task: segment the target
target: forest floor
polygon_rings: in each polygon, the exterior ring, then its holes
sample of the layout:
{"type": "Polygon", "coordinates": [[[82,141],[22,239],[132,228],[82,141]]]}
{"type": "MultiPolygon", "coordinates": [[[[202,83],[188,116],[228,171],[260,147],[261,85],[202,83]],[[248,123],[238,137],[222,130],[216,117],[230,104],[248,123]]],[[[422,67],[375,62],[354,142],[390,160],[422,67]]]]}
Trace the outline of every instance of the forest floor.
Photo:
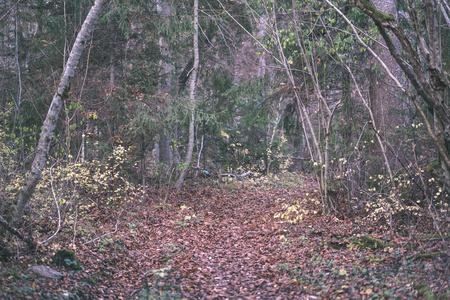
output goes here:
{"type": "MultiPolygon", "coordinates": [[[[237,185],[189,187],[171,192],[166,199],[160,192],[154,192],[154,199],[149,199],[145,205],[128,203],[125,208],[92,207],[89,216],[79,217],[79,230],[74,237],[73,231],[63,230],[52,243],[36,253],[22,254],[11,262],[0,264],[0,299],[383,299],[450,299],[450,274],[445,255],[440,253],[443,242],[433,236],[428,238],[411,238],[389,232],[386,227],[371,223],[363,217],[348,218],[321,214],[321,207],[313,182],[304,182],[301,188],[271,187],[250,188],[237,185]],[[56,249],[74,249],[82,266],[82,271],[68,271],[52,266],[49,259],[56,249]],[[63,279],[46,279],[26,270],[29,265],[48,265],[64,273],[63,279]],[[377,242],[370,244],[369,234],[377,242]],[[93,241],[104,233],[111,233],[93,241]]],[[[418,224],[415,229],[417,237],[428,232],[418,224]]]]}

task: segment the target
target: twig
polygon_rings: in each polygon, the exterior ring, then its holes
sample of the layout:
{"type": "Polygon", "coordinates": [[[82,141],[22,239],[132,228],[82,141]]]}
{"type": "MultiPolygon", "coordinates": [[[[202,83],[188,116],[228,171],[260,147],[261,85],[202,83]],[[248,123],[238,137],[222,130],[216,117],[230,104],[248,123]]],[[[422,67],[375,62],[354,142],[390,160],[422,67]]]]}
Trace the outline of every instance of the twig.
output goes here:
{"type": "Polygon", "coordinates": [[[73,230],[74,232],[72,244],[73,242],[73,245],[75,245],[77,230],[78,214],[78,205],[75,205],[75,213],[74,228],[73,230]]]}
{"type": "Polygon", "coordinates": [[[204,135],[202,135],[200,150],[199,150],[197,162],[197,168],[200,168],[200,161],[203,149],[204,143],[204,135]]]}
{"type": "Polygon", "coordinates": [[[10,8],[0,19],[1,22],[15,7],[21,0],[18,0],[14,5],[10,7],[10,8]]]}
{"type": "Polygon", "coordinates": [[[52,169],[57,162],[55,162],[50,168],[50,181],[51,189],[55,202],[57,208],[58,216],[58,227],[55,233],[50,237],[41,243],[46,243],[53,239],[60,230],[61,226],[61,217],[60,208],[58,202],[58,200],[55,193],[54,188],[53,182],[52,169]]]}
{"type": "Polygon", "coordinates": [[[124,210],[122,210],[119,214],[117,218],[115,226],[115,230],[111,232],[106,233],[85,243],[82,245],[86,245],[102,238],[109,235],[116,233],[118,230],[118,225],[120,218],[121,215],[124,210]]]}

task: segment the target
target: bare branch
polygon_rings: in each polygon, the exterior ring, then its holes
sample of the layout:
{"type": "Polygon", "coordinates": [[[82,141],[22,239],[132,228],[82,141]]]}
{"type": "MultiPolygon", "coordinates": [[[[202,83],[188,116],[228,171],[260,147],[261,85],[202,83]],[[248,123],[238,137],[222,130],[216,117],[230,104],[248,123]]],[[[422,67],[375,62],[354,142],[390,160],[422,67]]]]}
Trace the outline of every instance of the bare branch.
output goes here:
{"type": "Polygon", "coordinates": [[[0,225],[1,225],[8,231],[19,238],[20,239],[27,243],[28,247],[32,250],[34,250],[36,248],[36,244],[32,238],[33,237],[26,237],[21,233],[14,227],[12,227],[1,215],[0,218],[0,225]]]}

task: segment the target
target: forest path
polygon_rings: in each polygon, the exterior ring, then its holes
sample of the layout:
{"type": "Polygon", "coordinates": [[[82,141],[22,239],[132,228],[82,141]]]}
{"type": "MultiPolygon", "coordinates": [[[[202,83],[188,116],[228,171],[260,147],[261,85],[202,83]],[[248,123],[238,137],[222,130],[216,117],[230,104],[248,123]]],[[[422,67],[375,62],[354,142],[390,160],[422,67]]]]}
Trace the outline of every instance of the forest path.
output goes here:
{"type": "MultiPolygon", "coordinates": [[[[132,299],[367,299],[377,297],[420,298],[421,293],[432,292],[447,299],[450,294],[448,270],[442,268],[443,256],[433,260],[407,259],[421,251],[437,251],[440,241],[435,239],[412,246],[413,241],[395,234],[386,234],[385,230],[364,219],[337,217],[333,215],[321,215],[319,199],[313,182],[306,182],[299,188],[233,188],[213,186],[192,187],[172,191],[165,202],[162,191],[149,191],[149,200],[144,208],[138,200],[129,202],[121,215],[124,203],[109,208],[97,206],[87,215],[80,216],[75,250],[84,270],[78,272],[66,271],[63,280],[42,279],[26,272],[27,266],[41,261],[50,265],[51,247],[45,252],[22,257],[23,269],[13,265],[0,270],[0,299],[7,299],[132,299]],[[400,246],[368,249],[359,244],[360,238],[368,233],[400,246]],[[298,224],[290,224],[296,218],[298,224]],[[101,236],[93,242],[86,242],[101,236]]],[[[54,247],[70,249],[73,245],[73,232],[65,230],[58,237],[54,247]]]]}
{"type": "Polygon", "coordinates": [[[443,274],[431,269],[425,273],[420,261],[404,263],[405,247],[374,250],[358,248],[358,239],[369,232],[399,244],[407,244],[407,238],[396,235],[387,236],[382,227],[376,228],[372,222],[361,219],[350,219],[320,214],[321,206],[315,183],[305,182],[300,188],[244,189],[229,189],[206,187],[173,194],[168,201],[170,207],[158,219],[154,219],[152,241],[158,245],[152,259],[155,264],[149,276],[145,274],[146,288],[138,290],[141,295],[164,299],[307,299],[339,298],[365,299],[377,295],[405,297],[417,296],[414,282],[440,282],[440,290],[445,291],[450,283],[443,274]],[[301,217],[295,225],[289,221],[301,217]]]}
{"type": "Polygon", "coordinates": [[[293,257],[282,244],[285,238],[286,230],[280,219],[274,219],[274,215],[280,210],[283,203],[290,197],[300,197],[303,192],[296,190],[275,189],[270,191],[227,190],[227,191],[207,187],[196,191],[191,190],[187,195],[177,194],[170,197],[165,208],[160,210],[158,218],[148,217],[148,228],[152,228],[147,238],[153,242],[142,246],[152,253],[152,258],[146,257],[147,262],[152,261],[152,271],[141,275],[147,280],[148,293],[164,293],[168,299],[174,293],[180,293],[187,298],[214,298],[218,297],[233,298],[275,298],[280,295],[300,296],[302,292],[298,285],[291,285],[292,278],[284,275],[280,276],[280,262],[293,261],[293,257]]]}
{"type": "Polygon", "coordinates": [[[218,297],[233,298],[276,298],[281,295],[298,298],[303,292],[298,285],[291,284],[292,280],[287,274],[280,274],[280,266],[289,264],[295,260],[287,245],[282,244],[285,240],[286,226],[280,223],[280,219],[274,219],[274,215],[281,209],[282,200],[289,196],[294,197],[293,191],[279,189],[270,194],[263,192],[236,191],[227,195],[205,196],[193,201],[185,211],[192,210],[196,218],[193,222],[186,222],[182,228],[177,228],[178,233],[182,230],[184,238],[175,243],[183,253],[173,257],[173,274],[184,283],[180,284],[185,287],[182,294],[194,298],[214,298],[218,297]]]}

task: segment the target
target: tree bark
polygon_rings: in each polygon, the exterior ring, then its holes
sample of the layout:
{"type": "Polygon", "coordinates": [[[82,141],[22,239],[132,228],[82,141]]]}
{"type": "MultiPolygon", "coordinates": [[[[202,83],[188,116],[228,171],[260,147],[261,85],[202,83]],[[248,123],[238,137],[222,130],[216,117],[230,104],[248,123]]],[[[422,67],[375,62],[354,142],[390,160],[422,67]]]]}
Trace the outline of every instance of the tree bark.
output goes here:
{"type": "MultiPolygon", "coordinates": [[[[173,67],[171,63],[172,57],[172,52],[169,47],[166,37],[160,35],[158,42],[161,58],[159,62],[158,96],[161,97],[161,110],[164,111],[164,118],[169,114],[165,111],[168,103],[163,98],[167,97],[172,87],[173,80],[172,75],[172,71],[173,67]]],[[[165,130],[165,126],[169,125],[162,121],[159,132],[159,163],[161,163],[165,166],[161,173],[169,173],[172,166],[172,156],[170,144],[172,140],[165,130]]],[[[172,4],[166,1],[158,0],[157,3],[157,12],[161,19],[161,22],[169,22],[169,20],[172,15],[172,4]]]]}
{"type": "MultiPolygon", "coordinates": [[[[393,124],[390,122],[389,111],[391,106],[395,105],[396,93],[396,89],[392,87],[393,85],[390,79],[380,67],[380,74],[374,70],[371,71],[370,92],[370,104],[376,121],[378,125],[377,129],[381,131],[383,135],[387,133],[388,128],[388,124],[393,124]]],[[[394,75],[398,78],[398,73],[399,67],[390,53],[386,49],[385,43],[381,37],[379,37],[374,45],[374,50],[386,64],[394,75]]],[[[394,15],[396,12],[396,8],[397,4],[395,0],[374,0],[373,2],[376,8],[377,8],[384,13],[394,15]]]]}
{"type": "Polygon", "coordinates": [[[104,5],[107,0],[96,0],[84,22],[71,51],[57,90],[53,97],[50,107],[45,120],[35,156],[31,169],[27,175],[27,180],[25,185],[19,193],[17,204],[15,206],[11,222],[11,227],[16,227],[21,221],[25,208],[33,194],[38,183],[42,176],[42,171],[45,167],[47,162],[47,157],[53,133],[57,124],[58,116],[61,110],[63,102],[68,96],[70,88],[70,81],[75,75],[76,68],[83,50],[104,5]]]}
{"type": "Polygon", "coordinates": [[[184,180],[186,176],[192,160],[193,151],[194,147],[194,137],[195,114],[196,100],[195,102],[196,94],[196,89],[197,77],[199,65],[199,50],[198,35],[199,31],[198,16],[198,0],[194,0],[194,36],[193,40],[194,54],[194,63],[191,76],[190,87],[190,95],[191,105],[190,109],[191,113],[191,117],[189,127],[189,136],[188,149],[186,155],[185,164],[175,185],[178,189],[182,187],[184,180]]]}
{"type": "MultiPolygon", "coordinates": [[[[373,114],[373,120],[372,124],[379,135],[385,138],[392,135],[394,126],[400,123],[395,119],[399,117],[391,113],[392,109],[400,107],[399,96],[399,90],[393,83],[388,74],[381,68],[380,64],[375,61],[372,65],[369,72],[370,76],[369,94],[370,96],[370,108],[373,114]],[[376,66],[379,68],[372,68],[376,66]]],[[[382,37],[377,37],[377,43],[373,44],[373,49],[390,70],[395,77],[400,78],[401,74],[401,70],[393,57],[386,48],[386,45],[382,37]]],[[[385,14],[395,15],[397,11],[397,0],[373,0],[374,6],[385,14]]],[[[383,170],[384,164],[386,173],[391,174],[391,165],[394,160],[394,155],[386,161],[373,161],[371,166],[375,172],[380,172],[376,170],[383,170]]],[[[386,157],[386,148],[379,143],[376,143],[372,153],[376,158],[386,157]]],[[[396,48],[399,48],[398,40],[394,41],[396,48]]]]}

